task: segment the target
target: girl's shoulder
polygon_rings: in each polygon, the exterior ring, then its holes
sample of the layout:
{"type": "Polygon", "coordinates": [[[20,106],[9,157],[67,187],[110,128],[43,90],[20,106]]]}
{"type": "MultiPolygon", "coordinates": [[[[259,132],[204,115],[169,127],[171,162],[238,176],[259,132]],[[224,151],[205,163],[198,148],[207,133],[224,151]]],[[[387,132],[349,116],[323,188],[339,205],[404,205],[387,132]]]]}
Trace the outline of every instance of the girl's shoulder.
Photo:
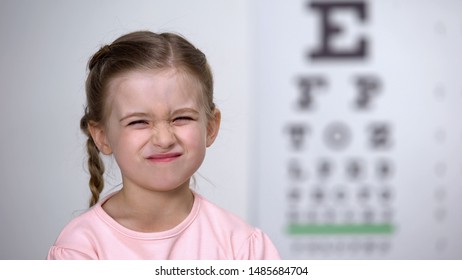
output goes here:
{"type": "Polygon", "coordinates": [[[260,229],[249,224],[245,220],[213,203],[199,195],[200,205],[199,213],[197,219],[199,225],[203,227],[201,232],[206,235],[208,240],[216,240],[222,244],[228,244],[223,247],[229,246],[228,251],[233,253],[232,259],[280,259],[279,253],[268,236],[260,229]]]}
{"type": "Polygon", "coordinates": [[[48,259],[89,259],[96,258],[94,255],[93,245],[95,236],[95,229],[101,227],[101,221],[94,216],[96,216],[94,208],[90,208],[72,219],[62,230],[48,254],[48,259]]]}
{"type": "Polygon", "coordinates": [[[199,215],[204,216],[207,220],[212,222],[227,230],[231,229],[238,230],[243,230],[249,232],[255,231],[255,228],[249,224],[242,218],[227,210],[210,201],[204,197],[199,194],[196,194],[197,199],[198,199],[200,204],[199,215]]]}

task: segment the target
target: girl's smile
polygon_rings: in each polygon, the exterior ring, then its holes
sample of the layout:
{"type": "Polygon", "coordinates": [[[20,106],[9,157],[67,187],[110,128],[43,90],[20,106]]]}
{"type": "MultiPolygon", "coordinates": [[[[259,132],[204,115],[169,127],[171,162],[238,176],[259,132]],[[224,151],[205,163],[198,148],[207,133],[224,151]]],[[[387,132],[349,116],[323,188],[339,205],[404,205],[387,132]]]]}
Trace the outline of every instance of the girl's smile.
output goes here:
{"type": "Polygon", "coordinates": [[[147,158],[150,162],[157,163],[167,163],[175,160],[181,156],[183,154],[179,153],[164,153],[162,154],[155,154],[147,157],[147,158]]]}

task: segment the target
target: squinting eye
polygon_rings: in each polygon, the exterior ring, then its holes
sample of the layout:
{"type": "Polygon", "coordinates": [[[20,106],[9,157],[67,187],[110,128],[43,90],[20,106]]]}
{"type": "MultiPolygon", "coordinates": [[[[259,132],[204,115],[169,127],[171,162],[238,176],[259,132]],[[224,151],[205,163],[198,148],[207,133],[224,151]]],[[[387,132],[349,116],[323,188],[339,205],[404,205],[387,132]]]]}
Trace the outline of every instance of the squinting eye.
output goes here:
{"type": "Polygon", "coordinates": [[[175,120],[194,120],[190,117],[186,116],[183,116],[175,118],[175,120]]]}
{"type": "Polygon", "coordinates": [[[195,120],[191,117],[185,116],[179,116],[181,117],[177,117],[173,119],[173,123],[177,125],[180,125],[185,124],[189,122],[195,120]]]}
{"type": "Polygon", "coordinates": [[[128,122],[128,126],[141,125],[147,125],[148,123],[147,121],[143,120],[137,120],[133,121],[129,123],[128,122]]]}

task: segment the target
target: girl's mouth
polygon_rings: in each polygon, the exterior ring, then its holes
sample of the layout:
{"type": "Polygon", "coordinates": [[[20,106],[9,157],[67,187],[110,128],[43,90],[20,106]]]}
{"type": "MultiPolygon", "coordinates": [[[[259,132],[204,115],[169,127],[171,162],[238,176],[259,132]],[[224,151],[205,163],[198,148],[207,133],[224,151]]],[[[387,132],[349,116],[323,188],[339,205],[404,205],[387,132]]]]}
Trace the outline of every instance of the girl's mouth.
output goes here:
{"type": "Polygon", "coordinates": [[[157,154],[149,156],[147,159],[152,162],[159,163],[163,163],[170,162],[175,160],[183,154],[179,153],[160,153],[162,154],[157,154]]]}

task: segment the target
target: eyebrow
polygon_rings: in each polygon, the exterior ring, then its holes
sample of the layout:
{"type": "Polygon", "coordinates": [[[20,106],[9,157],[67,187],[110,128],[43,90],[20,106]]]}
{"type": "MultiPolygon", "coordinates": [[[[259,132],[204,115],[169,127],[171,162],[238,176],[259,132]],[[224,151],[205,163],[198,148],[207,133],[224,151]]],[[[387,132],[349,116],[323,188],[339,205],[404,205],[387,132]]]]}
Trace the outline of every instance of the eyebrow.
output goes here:
{"type": "Polygon", "coordinates": [[[142,118],[148,117],[149,115],[149,114],[141,112],[132,112],[134,113],[129,113],[121,118],[119,121],[122,122],[127,119],[135,117],[142,118]]]}
{"type": "Polygon", "coordinates": [[[183,108],[173,111],[172,114],[177,114],[188,113],[199,114],[199,113],[196,109],[187,107],[188,108],[183,108]]]}

